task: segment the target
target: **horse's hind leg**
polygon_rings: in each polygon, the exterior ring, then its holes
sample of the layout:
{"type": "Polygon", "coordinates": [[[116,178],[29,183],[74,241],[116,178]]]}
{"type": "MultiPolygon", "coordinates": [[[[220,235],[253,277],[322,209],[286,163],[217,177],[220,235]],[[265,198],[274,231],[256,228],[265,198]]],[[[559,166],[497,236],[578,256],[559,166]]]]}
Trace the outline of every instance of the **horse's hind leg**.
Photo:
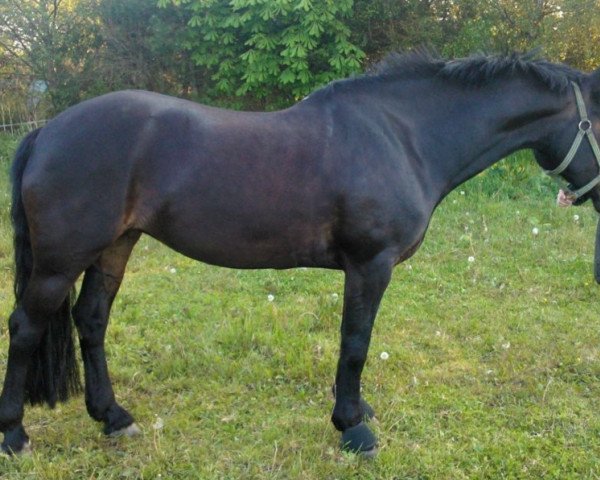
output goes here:
{"type": "MultiPolygon", "coordinates": [[[[10,317],[9,322],[10,341],[7,366],[3,390],[0,399],[0,429],[4,434],[4,440],[2,444],[2,450],[7,453],[18,453],[28,448],[29,440],[22,424],[23,417],[26,385],[28,378],[28,371],[31,367],[32,358],[39,347],[48,328],[49,322],[64,303],[74,282],[61,274],[42,274],[34,270],[26,289],[24,297],[10,317]]],[[[50,399],[45,399],[55,402],[57,397],[50,399]]],[[[43,386],[35,385],[41,390],[43,386]]],[[[37,378],[37,382],[45,380],[37,378]]]]}
{"type": "Polygon", "coordinates": [[[140,232],[129,232],[120,237],[115,243],[103,251],[95,263],[86,270],[80,294],[73,311],[76,326],[78,330],[85,374],[85,401],[88,412],[93,419],[104,423],[104,432],[109,435],[128,434],[136,434],[138,430],[131,415],[116,402],[109,376],[104,347],[105,335],[111,306],[119,288],[130,253],[140,236],[140,232]]]}

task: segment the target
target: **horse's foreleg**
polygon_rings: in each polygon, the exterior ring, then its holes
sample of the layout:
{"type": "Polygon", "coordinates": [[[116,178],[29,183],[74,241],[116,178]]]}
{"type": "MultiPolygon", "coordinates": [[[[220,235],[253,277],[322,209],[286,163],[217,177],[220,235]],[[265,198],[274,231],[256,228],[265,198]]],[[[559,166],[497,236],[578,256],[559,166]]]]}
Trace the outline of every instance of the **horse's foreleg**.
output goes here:
{"type": "Polygon", "coordinates": [[[132,416],[116,402],[108,371],[104,343],[111,305],[118,291],[131,250],[139,237],[139,233],[123,236],[114,244],[103,252],[97,261],[86,270],[80,295],[73,310],[74,319],[79,333],[85,376],[85,399],[88,412],[93,419],[104,423],[104,432],[109,435],[127,434],[132,435],[139,432],[132,416]]]}
{"type": "Polygon", "coordinates": [[[393,258],[384,252],[367,263],[347,265],[346,271],[343,316],[341,330],[341,348],[335,387],[336,401],[332,417],[332,421],[337,429],[342,431],[342,444],[344,449],[369,455],[375,453],[376,438],[363,422],[364,415],[371,413],[366,411],[367,404],[361,400],[360,389],[360,378],[367,355],[373,324],[381,298],[389,282],[393,265],[393,258]]]}

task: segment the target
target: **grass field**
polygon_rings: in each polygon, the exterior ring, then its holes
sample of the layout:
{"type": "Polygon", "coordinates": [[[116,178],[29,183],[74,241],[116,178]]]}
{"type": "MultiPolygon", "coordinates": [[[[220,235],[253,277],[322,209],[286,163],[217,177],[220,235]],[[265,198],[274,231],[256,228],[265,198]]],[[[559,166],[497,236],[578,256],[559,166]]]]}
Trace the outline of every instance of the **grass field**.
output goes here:
{"type": "MultiPolygon", "coordinates": [[[[137,245],[122,289],[115,303],[106,345],[118,400],[134,414],[144,433],[136,439],[108,439],[87,415],[81,397],[53,409],[27,408],[25,423],[33,442],[34,454],[25,458],[0,458],[0,478],[22,479],[222,479],[450,479],[497,478],[600,479],[600,289],[592,277],[593,237],[597,217],[590,205],[576,209],[554,208],[555,187],[524,154],[498,165],[454,191],[438,208],[423,246],[414,257],[397,267],[378,316],[364,379],[364,395],[378,412],[379,456],[371,462],[339,451],[339,436],[328,419],[333,404],[330,392],[337,358],[343,274],[323,270],[237,271],[206,266],[176,254],[147,237],[137,245]]],[[[7,173],[14,139],[0,136],[0,269],[0,313],[4,319],[11,311],[12,258],[7,173]]],[[[8,336],[5,319],[0,330],[0,366],[5,370],[8,336]]]]}

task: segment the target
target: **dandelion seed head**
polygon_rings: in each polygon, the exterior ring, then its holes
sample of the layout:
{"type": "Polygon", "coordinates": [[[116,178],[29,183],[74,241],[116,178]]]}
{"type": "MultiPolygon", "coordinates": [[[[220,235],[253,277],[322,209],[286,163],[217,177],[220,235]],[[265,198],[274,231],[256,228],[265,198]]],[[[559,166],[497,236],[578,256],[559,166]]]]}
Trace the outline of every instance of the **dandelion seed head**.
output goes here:
{"type": "Polygon", "coordinates": [[[387,352],[383,351],[384,352],[381,352],[380,356],[381,360],[388,360],[389,358],[389,354],[387,352]]]}
{"type": "Polygon", "coordinates": [[[156,430],[161,430],[164,426],[164,422],[162,418],[158,416],[156,416],[156,419],[153,425],[153,429],[156,430]]]}

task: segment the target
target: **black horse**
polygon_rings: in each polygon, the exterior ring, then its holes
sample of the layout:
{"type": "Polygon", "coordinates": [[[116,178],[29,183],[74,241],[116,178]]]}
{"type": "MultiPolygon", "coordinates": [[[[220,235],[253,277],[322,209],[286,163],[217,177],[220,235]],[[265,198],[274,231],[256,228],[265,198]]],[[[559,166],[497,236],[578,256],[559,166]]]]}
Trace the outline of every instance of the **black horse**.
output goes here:
{"type": "Polygon", "coordinates": [[[90,417],[103,422],[105,434],[136,433],[133,417],[115,401],[105,358],[104,339],[111,305],[119,288],[131,250],[143,232],[187,256],[207,263],[235,268],[325,267],[346,272],[340,355],[334,390],[336,399],[332,419],[346,449],[370,455],[377,444],[364,419],[374,413],[360,395],[360,379],[378,306],[395,265],[411,256],[421,244],[434,209],[452,189],[515,150],[532,148],[541,167],[562,174],[578,191],[570,195],[578,204],[590,198],[600,212],[600,155],[593,134],[600,135],[600,70],[588,75],[564,66],[518,56],[470,58],[448,62],[423,53],[391,56],[371,74],[331,83],[291,108],[271,113],[246,113],[213,108],[140,90],[113,93],[75,105],[23,139],[12,168],[16,269],[16,308],[9,319],[10,341],[7,369],[0,404],[0,428],[4,434],[3,451],[17,453],[30,446],[22,422],[25,402],[56,404],[80,388],[71,331],[71,313],[78,331],[85,372],[85,400],[90,417]],[[73,285],[84,271],[82,289],[72,309],[73,285]]]}

